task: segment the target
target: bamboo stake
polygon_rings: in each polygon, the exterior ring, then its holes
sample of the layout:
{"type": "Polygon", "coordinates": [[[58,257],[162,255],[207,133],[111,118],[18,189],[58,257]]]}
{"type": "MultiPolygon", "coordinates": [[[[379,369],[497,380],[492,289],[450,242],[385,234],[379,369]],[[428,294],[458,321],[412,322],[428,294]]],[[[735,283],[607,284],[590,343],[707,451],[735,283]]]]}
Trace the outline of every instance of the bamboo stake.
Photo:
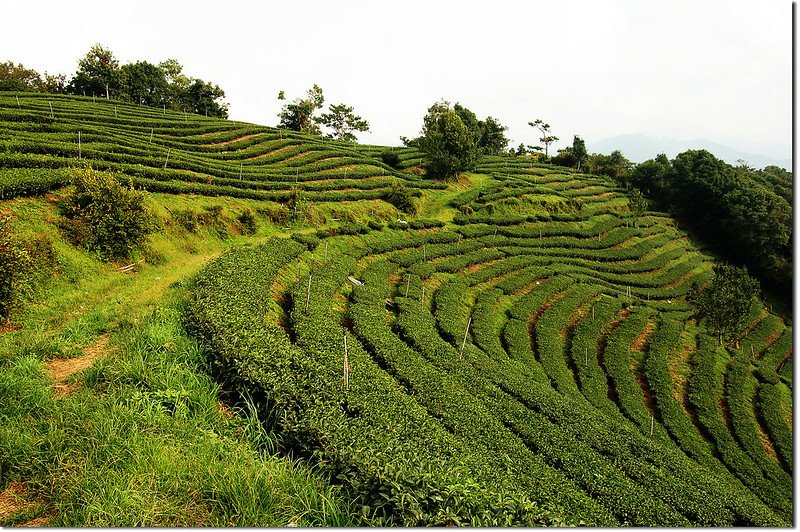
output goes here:
{"type": "Polygon", "coordinates": [[[405,297],[409,296],[408,295],[410,284],[410,274],[409,277],[407,279],[407,285],[405,293],[405,297]]]}
{"type": "Polygon", "coordinates": [[[650,434],[650,437],[652,437],[654,428],[654,418],[651,414],[650,434]]]}
{"type": "Polygon", "coordinates": [[[308,311],[309,304],[310,300],[310,289],[312,276],[312,272],[310,270],[308,280],[306,299],[305,310],[306,314],[308,311]]]}
{"type": "Polygon", "coordinates": [[[53,109],[52,104],[52,102],[48,101],[50,109],[51,115],[51,119],[54,119],[53,109]]]}
{"type": "Polygon", "coordinates": [[[166,169],[167,165],[167,164],[171,150],[171,148],[168,148],[168,152],[166,157],[163,169],[166,169]]]}
{"type": "Polygon", "coordinates": [[[465,346],[466,341],[471,323],[471,316],[470,316],[465,332],[460,352],[460,357],[463,357],[463,353],[465,346]]]}
{"type": "Polygon", "coordinates": [[[21,108],[21,106],[20,102],[19,97],[15,95],[16,100],[19,108],[21,108]]]}
{"type": "Polygon", "coordinates": [[[154,128],[151,128],[151,132],[150,136],[149,143],[152,143],[153,138],[154,128]]]}
{"type": "Polygon", "coordinates": [[[344,384],[346,389],[349,389],[349,378],[350,368],[348,356],[347,337],[346,332],[344,335],[344,349],[343,370],[344,384]]]}
{"type": "Polygon", "coordinates": [[[328,243],[326,239],[325,245],[325,249],[324,262],[327,263],[328,249],[328,243]]]}
{"type": "Polygon", "coordinates": [[[81,142],[81,133],[82,132],[78,131],[78,141],[79,155],[79,159],[82,159],[81,142]]]}

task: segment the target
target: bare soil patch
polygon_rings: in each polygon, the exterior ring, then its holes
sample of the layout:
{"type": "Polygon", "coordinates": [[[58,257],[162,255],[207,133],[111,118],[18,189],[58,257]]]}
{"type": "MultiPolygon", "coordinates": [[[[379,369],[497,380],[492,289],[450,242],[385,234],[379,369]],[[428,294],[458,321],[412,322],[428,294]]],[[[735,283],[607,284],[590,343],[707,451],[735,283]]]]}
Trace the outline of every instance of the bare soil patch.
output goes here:
{"type": "Polygon", "coordinates": [[[105,357],[108,352],[108,334],[103,334],[96,343],[84,349],[84,354],[78,357],[66,359],[53,359],[47,365],[47,370],[54,382],[53,386],[58,397],[67,395],[78,386],[74,383],[65,382],[73,375],[88,368],[101,358],[105,357]]]}
{"type": "Polygon", "coordinates": [[[641,352],[649,336],[655,328],[655,322],[648,322],[645,327],[643,331],[634,341],[630,346],[630,350],[641,352]]]}

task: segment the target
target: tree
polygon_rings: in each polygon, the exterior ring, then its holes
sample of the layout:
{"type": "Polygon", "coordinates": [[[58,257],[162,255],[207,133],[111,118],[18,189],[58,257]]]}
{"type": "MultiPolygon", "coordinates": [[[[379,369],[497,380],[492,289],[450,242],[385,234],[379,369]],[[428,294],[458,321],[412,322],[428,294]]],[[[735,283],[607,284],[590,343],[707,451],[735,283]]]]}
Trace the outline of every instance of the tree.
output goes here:
{"type": "Polygon", "coordinates": [[[416,206],[414,205],[412,193],[402,182],[393,181],[391,187],[391,192],[386,196],[386,201],[401,211],[410,214],[416,213],[416,206]]]}
{"type": "Polygon", "coordinates": [[[169,88],[164,71],[157,66],[145,61],[140,61],[135,63],[122,65],[119,70],[120,98],[136,103],[151,106],[161,105],[167,98],[169,94],[169,88]]]}
{"type": "Polygon", "coordinates": [[[484,154],[491,155],[497,155],[504,151],[509,142],[504,132],[509,128],[505,127],[497,120],[490,116],[483,121],[479,122],[480,136],[478,142],[478,146],[484,154]]]}
{"type": "Polygon", "coordinates": [[[333,130],[327,137],[342,141],[348,141],[355,142],[357,139],[352,131],[358,131],[363,132],[369,130],[369,123],[361,117],[353,114],[353,107],[342,104],[330,105],[328,113],[324,113],[320,117],[315,119],[316,122],[325,126],[333,130]]]}
{"type": "Polygon", "coordinates": [[[106,260],[129,257],[132,252],[144,244],[148,234],[154,231],[156,227],[155,219],[146,206],[146,197],[144,192],[135,190],[131,184],[124,185],[113,173],[96,171],[89,167],[76,171],[75,187],[59,207],[66,220],[61,223],[62,227],[74,243],[97,253],[106,260]]]}
{"type": "Polygon", "coordinates": [[[0,91],[37,91],[42,79],[36,70],[26,68],[21,64],[15,64],[11,61],[0,63],[0,91]]]}
{"type": "Polygon", "coordinates": [[[629,209],[637,221],[647,209],[648,205],[647,200],[639,189],[633,188],[629,193],[629,209]]]}
{"type": "Polygon", "coordinates": [[[573,140],[572,151],[573,156],[575,159],[578,171],[580,171],[582,163],[588,158],[588,153],[585,145],[585,141],[577,135],[575,135],[573,140]]]}
{"type": "Polygon", "coordinates": [[[544,123],[542,119],[538,119],[533,122],[529,122],[529,125],[536,128],[540,130],[542,136],[539,140],[544,146],[545,156],[548,156],[548,151],[549,145],[554,142],[559,140],[559,138],[550,134],[550,124],[544,123]]]}
{"type": "Polygon", "coordinates": [[[605,175],[614,179],[617,183],[624,184],[628,175],[634,164],[626,158],[619,150],[615,150],[609,155],[595,153],[590,156],[587,165],[591,167],[592,173],[599,175],[605,175]]]}
{"type": "MultiPolygon", "coordinates": [[[[290,103],[285,104],[282,108],[279,114],[280,122],[278,127],[295,131],[306,133],[319,134],[320,130],[313,116],[317,109],[321,109],[324,102],[323,90],[315,83],[312,88],[307,91],[307,97],[304,99],[299,98],[290,103]]],[[[285,99],[284,92],[280,90],[279,99],[285,99]]]]}
{"type": "Polygon", "coordinates": [[[720,344],[736,342],[734,347],[738,348],[738,339],[746,325],[746,319],[753,303],[760,291],[760,286],[758,281],[749,276],[746,268],[722,263],[714,267],[714,276],[710,283],[702,288],[697,285],[693,286],[687,299],[696,309],[698,316],[706,320],[707,324],[717,337],[720,344]]]}
{"type": "Polygon", "coordinates": [[[186,91],[183,101],[189,111],[193,113],[222,118],[228,118],[228,104],[220,101],[225,96],[225,92],[217,85],[212,84],[199,79],[193,79],[186,91]]]}
{"type": "Polygon", "coordinates": [[[119,83],[119,63],[110,50],[104,48],[99,44],[95,44],[83,58],[78,63],[78,70],[70,82],[69,86],[72,93],[90,95],[110,97],[113,93],[115,96],[119,83]]]}
{"type": "Polygon", "coordinates": [[[455,110],[451,108],[448,102],[443,101],[433,104],[424,118],[422,136],[419,140],[419,147],[424,154],[423,164],[429,174],[436,178],[450,179],[456,177],[460,172],[472,169],[477,162],[479,153],[474,137],[455,110]]]}

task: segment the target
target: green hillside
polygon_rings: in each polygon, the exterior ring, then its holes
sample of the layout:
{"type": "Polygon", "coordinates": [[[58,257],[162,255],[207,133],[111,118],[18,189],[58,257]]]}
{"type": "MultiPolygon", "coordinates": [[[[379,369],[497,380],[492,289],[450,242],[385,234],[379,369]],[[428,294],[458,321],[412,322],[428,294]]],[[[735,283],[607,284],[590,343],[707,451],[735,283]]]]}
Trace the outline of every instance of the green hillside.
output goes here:
{"type": "Polygon", "coordinates": [[[528,157],[490,156],[457,182],[446,184],[421,177],[417,149],[346,144],[278,129],[89,98],[0,92],[0,199],[0,207],[20,234],[53,234],[60,270],[31,293],[0,336],[0,392],[13,399],[0,408],[0,491],[28,490],[5,517],[0,494],[0,525],[44,516],[54,525],[391,525],[789,526],[793,523],[792,396],[792,329],[762,305],[754,306],[737,348],[723,348],[695,317],[686,297],[693,284],[710,280],[713,262],[665,213],[632,214],[626,190],[607,178],[534,163],[528,157]],[[72,246],[59,234],[56,201],[68,189],[76,166],[117,171],[150,194],[147,205],[161,218],[162,230],[150,238],[150,252],[130,275],[72,246]],[[82,389],[57,399],[45,368],[54,359],[79,355],[108,333],[115,351],[77,377],[82,389]],[[181,456],[192,466],[179,471],[144,460],[145,452],[96,430],[74,442],[83,415],[100,427],[115,414],[134,439],[160,445],[158,457],[181,456]],[[193,233],[181,227],[177,213],[218,207],[219,224],[193,233]],[[390,204],[398,183],[411,191],[419,210],[413,217],[390,204]],[[243,236],[235,216],[248,209],[257,213],[258,231],[243,236]],[[240,412],[232,418],[217,413],[220,400],[240,412]],[[391,149],[400,159],[395,168],[381,156],[391,149]],[[149,505],[160,510],[137,520],[137,511],[149,505]],[[113,458],[101,459],[85,450],[92,445],[113,458]],[[189,487],[179,496],[169,482],[189,487]],[[85,470],[102,477],[88,484],[85,470]],[[71,457],[51,466],[54,454],[71,457]],[[260,503],[282,511],[267,515],[260,503]],[[185,518],[198,508],[204,518],[185,518]]]}

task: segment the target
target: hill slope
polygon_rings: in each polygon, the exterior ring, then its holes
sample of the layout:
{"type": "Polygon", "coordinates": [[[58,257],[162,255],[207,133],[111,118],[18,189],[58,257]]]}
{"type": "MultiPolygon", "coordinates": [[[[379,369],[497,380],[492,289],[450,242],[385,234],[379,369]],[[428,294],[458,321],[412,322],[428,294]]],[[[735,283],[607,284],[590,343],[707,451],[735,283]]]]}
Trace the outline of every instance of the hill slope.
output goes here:
{"type": "MultiPolygon", "coordinates": [[[[169,194],[236,197],[255,205],[287,202],[296,186],[304,196],[301,220],[284,234],[262,229],[259,246],[235,247],[205,268],[189,286],[187,318],[208,349],[213,371],[224,386],[259,398],[260,415],[285,452],[305,458],[362,508],[373,524],[564,524],[666,526],[786,526],[792,519],[791,400],[791,329],[762,307],[753,309],[748,334],[737,351],[722,350],[693,319],[684,297],[692,283],[709,279],[712,263],[663,213],[649,212],[638,219],[630,214],[626,193],[606,179],[533,164],[525,158],[487,157],[474,173],[447,187],[384,165],[379,155],[388,148],[341,144],[262,127],[77,98],[29,97],[0,95],[0,190],[35,193],[67,182],[67,167],[85,162],[127,173],[139,187],[169,193],[153,197],[164,205],[200,200],[169,194]],[[419,194],[420,216],[402,223],[396,210],[382,202],[396,180],[419,194]],[[318,214],[335,207],[348,223],[318,214]],[[301,221],[326,224],[314,231],[301,221]]],[[[418,151],[396,148],[405,168],[419,162],[418,151]]]]}

